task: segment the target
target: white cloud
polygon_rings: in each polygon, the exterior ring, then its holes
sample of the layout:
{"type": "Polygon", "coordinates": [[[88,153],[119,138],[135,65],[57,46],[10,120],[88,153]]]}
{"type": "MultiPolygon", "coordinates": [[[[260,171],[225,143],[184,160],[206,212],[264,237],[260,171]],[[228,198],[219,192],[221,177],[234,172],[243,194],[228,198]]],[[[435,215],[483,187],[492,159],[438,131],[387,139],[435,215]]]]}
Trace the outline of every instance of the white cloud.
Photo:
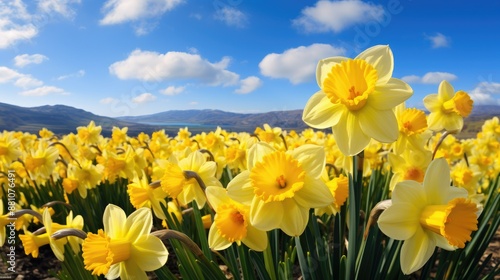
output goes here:
{"type": "Polygon", "coordinates": [[[79,70],[79,71],[65,75],[62,75],[56,78],[58,80],[62,80],[70,78],[77,78],[82,77],[87,73],[83,70],[79,70]]]}
{"type": "Polygon", "coordinates": [[[428,72],[423,76],[422,77],[415,75],[410,75],[402,77],[401,79],[406,82],[416,84],[414,83],[431,84],[438,84],[442,82],[443,80],[452,81],[457,79],[457,76],[451,73],[445,72],[428,72]]]}
{"type": "Polygon", "coordinates": [[[110,104],[116,101],[117,100],[111,97],[106,97],[108,98],[104,98],[99,101],[99,103],[104,104],[110,104]]]}
{"type": "Polygon", "coordinates": [[[134,79],[157,82],[164,80],[185,79],[195,79],[212,86],[223,85],[225,86],[238,84],[239,79],[239,75],[225,69],[229,66],[230,58],[224,57],[220,62],[211,63],[197,54],[193,54],[182,52],[168,52],[164,54],[148,51],[134,50],[125,60],[119,61],[112,64],[109,68],[110,73],[121,79],[134,79]]]}
{"type": "Polygon", "coordinates": [[[445,47],[449,47],[450,43],[450,38],[440,33],[435,34],[437,35],[431,36],[426,36],[428,40],[430,40],[432,43],[432,48],[438,48],[445,47]]]}
{"type": "Polygon", "coordinates": [[[274,78],[287,78],[291,83],[296,84],[313,80],[315,74],[318,61],[326,57],[343,55],[345,53],[345,49],[326,44],[313,44],[309,46],[302,46],[295,48],[289,49],[282,53],[281,54],[273,53],[266,55],[259,65],[260,70],[263,75],[274,78]]]}
{"type": "Polygon", "coordinates": [[[156,96],[155,96],[150,93],[144,93],[140,95],[133,98],[132,101],[132,102],[137,103],[144,103],[154,101],[156,98],[156,96]]]}
{"type": "Polygon", "coordinates": [[[240,88],[236,89],[234,93],[245,94],[252,92],[262,85],[262,81],[257,77],[255,76],[251,76],[249,77],[244,79],[240,81],[240,88]]]}
{"type": "Polygon", "coordinates": [[[27,54],[21,54],[23,55],[18,55],[14,58],[14,62],[15,66],[20,67],[20,68],[30,64],[39,64],[43,62],[44,60],[48,60],[48,57],[45,56],[40,54],[35,54],[31,55],[27,54]]]}
{"type": "Polygon", "coordinates": [[[0,83],[13,83],[15,86],[20,87],[24,89],[32,87],[35,87],[43,85],[43,82],[39,80],[34,78],[30,75],[20,73],[7,67],[1,66],[0,69],[0,83]]]}
{"type": "Polygon", "coordinates": [[[474,89],[470,91],[470,95],[473,100],[475,105],[500,105],[500,83],[490,82],[480,82],[474,89]]]}
{"type": "Polygon", "coordinates": [[[19,42],[28,41],[35,37],[43,26],[49,22],[52,16],[59,14],[66,18],[71,18],[75,15],[75,11],[72,9],[71,4],[80,3],[81,0],[43,0],[33,1],[11,0],[9,1],[0,1],[0,49],[7,48],[19,42]],[[33,5],[37,5],[35,9],[28,9],[26,3],[33,5]],[[35,11],[31,14],[28,10],[35,11]],[[39,5],[35,4],[36,1],[39,5]]]}
{"type": "Polygon", "coordinates": [[[45,96],[51,94],[56,94],[67,95],[69,94],[62,89],[57,87],[51,86],[43,86],[29,90],[24,91],[19,93],[20,95],[27,96],[45,96]]]}
{"type": "Polygon", "coordinates": [[[30,24],[17,24],[11,21],[7,18],[0,18],[0,49],[4,49],[13,45],[19,41],[29,40],[34,37],[38,34],[38,30],[34,25],[30,24]]]}
{"type": "Polygon", "coordinates": [[[196,101],[193,101],[189,103],[189,105],[194,106],[198,105],[200,103],[196,101]]]}
{"type": "Polygon", "coordinates": [[[63,17],[70,18],[74,17],[76,13],[73,8],[69,5],[74,4],[80,4],[81,0],[39,0],[38,5],[39,10],[43,12],[48,14],[52,13],[56,13],[62,15],[63,17]]]}
{"type": "Polygon", "coordinates": [[[24,75],[16,80],[14,84],[16,86],[24,89],[36,87],[39,87],[43,85],[43,82],[30,76],[31,75],[24,75]]]}
{"type": "Polygon", "coordinates": [[[107,25],[118,24],[130,21],[136,21],[158,16],[174,8],[182,2],[182,0],[144,0],[140,1],[134,0],[108,0],[104,5],[102,9],[105,14],[104,18],[99,22],[103,25],[107,25]]]}
{"type": "Polygon", "coordinates": [[[307,32],[327,32],[332,31],[337,33],[349,27],[359,23],[363,23],[374,20],[377,21],[381,21],[384,14],[384,10],[382,6],[355,0],[356,1],[330,1],[322,0],[317,2],[314,6],[303,9],[301,16],[294,20],[293,19],[293,24],[307,32]]]}
{"type": "Polygon", "coordinates": [[[162,90],[160,90],[160,94],[161,93],[165,95],[171,96],[176,95],[182,93],[185,89],[185,87],[183,86],[176,87],[174,86],[168,86],[168,87],[162,90]]]}
{"type": "Polygon", "coordinates": [[[238,9],[226,6],[216,11],[215,18],[221,21],[230,26],[240,27],[244,27],[246,24],[248,19],[246,15],[238,9]]]}

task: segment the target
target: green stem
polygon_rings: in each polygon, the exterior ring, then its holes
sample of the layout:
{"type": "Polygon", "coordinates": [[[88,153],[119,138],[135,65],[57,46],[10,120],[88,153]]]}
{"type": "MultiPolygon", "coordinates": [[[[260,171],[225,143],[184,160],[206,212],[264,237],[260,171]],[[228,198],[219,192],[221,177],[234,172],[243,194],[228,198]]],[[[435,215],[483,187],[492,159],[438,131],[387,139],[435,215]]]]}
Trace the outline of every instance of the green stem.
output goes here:
{"type": "Polygon", "coordinates": [[[205,230],[202,221],[200,209],[198,209],[198,205],[194,202],[192,206],[193,209],[197,233],[201,244],[202,250],[205,255],[210,261],[213,260],[211,251],[209,247],[207,238],[205,230]]]}
{"type": "Polygon", "coordinates": [[[244,245],[238,245],[238,252],[240,263],[241,270],[243,275],[243,279],[251,279],[253,278],[249,270],[250,267],[252,267],[251,263],[248,262],[248,258],[246,248],[245,250],[244,245]]]}
{"type": "Polygon", "coordinates": [[[267,247],[264,251],[264,261],[266,269],[271,279],[272,280],[276,280],[276,272],[275,268],[272,253],[271,246],[269,243],[267,247]]]}

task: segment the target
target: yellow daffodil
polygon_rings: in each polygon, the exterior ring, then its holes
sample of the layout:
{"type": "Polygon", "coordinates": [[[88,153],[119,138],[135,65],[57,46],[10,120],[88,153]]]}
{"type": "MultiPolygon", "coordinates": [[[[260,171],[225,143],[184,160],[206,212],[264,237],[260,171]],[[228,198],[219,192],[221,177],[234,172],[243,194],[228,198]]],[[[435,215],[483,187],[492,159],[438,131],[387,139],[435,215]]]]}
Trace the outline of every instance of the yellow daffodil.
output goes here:
{"type": "Polygon", "coordinates": [[[392,154],[392,153],[388,155],[389,163],[392,169],[393,175],[391,178],[389,188],[392,192],[397,183],[407,180],[412,180],[421,183],[423,182],[426,170],[432,159],[432,152],[425,150],[407,150],[400,155],[392,154]]]}
{"type": "Polygon", "coordinates": [[[89,125],[85,127],[84,126],[80,127],[77,127],[77,133],[78,137],[82,143],[87,144],[95,144],[100,141],[99,140],[100,134],[102,130],[102,126],[95,126],[95,122],[94,121],[90,121],[89,125]]]}
{"type": "Polygon", "coordinates": [[[168,252],[162,241],[158,238],[150,234],[152,226],[152,216],[150,208],[140,208],[127,217],[124,211],[117,206],[110,204],[106,207],[103,218],[104,230],[100,229],[97,234],[89,233],[83,243],[82,247],[85,269],[92,271],[92,275],[100,275],[104,274],[107,279],[115,279],[119,277],[124,280],[129,279],[148,279],[145,271],[152,271],[160,268],[166,263],[168,256],[168,252]]]}
{"type": "Polygon", "coordinates": [[[423,101],[426,108],[430,111],[430,115],[428,117],[428,125],[430,130],[437,131],[445,130],[453,133],[457,133],[461,131],[463,127],[463,118],[467,117],[471,112],[473,107],[473,101],[467,93],[463,91],[459,91],[455,93],[454,89],[450,83],[444,80],[439,84],[438,94],[431,94],[425,97],[423,101]]]}
{"type": "Polygon", "coordinates": [[[332,195],[321,178],[322,173],[325,163],[325,155],[323,147],[314,145],[305,145],[290,151],[285,152],[276,150],[267,143],[260,142],[252,146],[248,152],[247,170],[240,173],[229,182],[227,189],[229,197],[243,204],[250,205],[250,223],[258,229],[266,231],[279,228],[291,236],[299,236],[304,231],[309,219],[309,209],[330,205],[333,201],[332,195]]]}
{"type": "Polygon", "coordinates": [[[38,183],[44,183],[49,177],[52,173],[56,165],[56,160],[59,155],[58,149],[52,146],[49,146],[45,143],[40,142],[37,149],[31,151],[24,156],[24,164],[26,169],[32,180],[36,181],[38,183]]]}
{"type": "Polygon", "coordinates": [[[186,205],[192,201],[195,200],[200,209],[205,205],[206,199],[204,191],[195,178],[186,178],[184,171],[191,171],[196,173],[206,186],[222,186],[219,180],[215,177],[217,169],[216,163],[212,161],[207,161],[203,154],[199,151],[195,151],[185,158],[176,163],[168,163],[164,174],[161,180],[161,185],[164,191],[171,197],[178,200],[181,205],[186,205]]]}
{"type": "Polygon", "coordinates": [[[131,203],[136,209],[143,207],[152,208],[156,217],[163,220],[166,219],[165,213],[163,211],[160,204],[167,205],[165,199],[167,195],[160,187],[154,189],[150,186],[147,178],[143,171],[141,179],[136,175],[132,181],[127,187],[127,192],[129,195],[131,203]]]}
{"type": "Polygon", "coordinates": [[[226,249],[235,241],[239,246],[242,243],[246,245],[251,249],[257,251],[262,251],[267,247],[268,241],[266,232],[255,228],[250,222],[249,211],[250,213],[250,206],[239,203],[231,199],[227,194],[226,189],[219,187],[207,187],[206,192],[208,201],[212,207],[216,212],[213,223],[210,228],[208,239],[210,248],[217,251],[226,249]]]}
{"type": "Polygon", "coordinates": [[[0,133],[0,164],[9,165],[15,160],[19,158],[21,154],[20,147],[20,141],[14,137],[13,133],[5,131],[0,133]]]}
{"type": "MultiPolygon", "coordinates": [[[[45,208],[43,214],[43,222],[46,232],[38,235],[37,235],[25,229],[24,234],[18,235],[23,244],[26,255],[30,254],[35,258],[37,258],[39,253],[39,247],[49,244],[54,254],[60,261],[64,261],[64,246],[67,242],[67,239],[62,239],[56,240],[50,237],[54,233],[55,229],[60,229],[64,226],[53,223],[49,212],[48,208],[45,208]]],[[[83,219],[80,215],[81,225],[83,228],[83,219]]],[[[77,222],[78,226],[80,225],[80,222],[77,222]]]]}
{"type": "Polygon", "coordinates": [[[16,219],[14,218],[9,217],[9,214],[3,214],[4,212],[3,200],[1,198],[0,201],[0,246],[3,246],[5,242],[6,236],[6,228],[9,224],[11,226],[9,226],[12,230],[16,227],[15,226],[16,219]]]}
{"type": "Polygon", "coordinates": [[[316,75],[320,90],[311,97],[304,108],[303,117],[304,122],[310,126],[320,129],[331,127],[339,149],[346,155],[355,155],[362,151],[369,143],[372,138],[383,143],[392,143],[398,139],[398,124],[392,108],[408,99],[414,92],[407,83],[392,77],[393,67],[393,57],[391,49],[387,46],[374,46],[362,52],[354,59],[343,57],[334,57],[323,59],[318,63],[316,75]]]}
{"type": "Polygon", "coordinates": [[[433,133],[429,129],[428,131],[427,118],[424,111],[414,108],[406,108],[405,104],[403,103],[395,107],[396,118],[398,119],[399,135],[398,140],[393,144],[394,154],[401,154],[408,149],[416,149],[423,150],[426,143],[433,133]]]}
{"type": "Polygon", "coordinates": [[[315,215],[320,216],[324,214],[331,215],[336,215],[347,200],[349,192],[349,181],[347,177],[341,174],[339,177],[336,177],[331,180],[327,180],[326,184],[331,193],[334,198],[334,202],[326,207],[318,208],[315,209],[315,215]]]}
{"type": "Polygon", "coordinates": [[[431,162],[425,175],[423,184],[409,180],[397,184],[392,193],[392,205],[381,214],[378,220],[378,224],[381,231],[391,238],[404,241],[401,251],[400,263],[403,274],[409,274],[418,270],[428,261],[437,246],[446,250],[454,250],[458,248],[464,248],[466,242],[471,240],[471,232],[477,230],[477,221],[480,211],[475,203],[467,198],[467,190],[450,186],[450,169],[445,159],[440,158],[431,162]]]}
{"type": "Polygon", "coordinates": [[[67,177],[63,181],[63,186],[67,193],[71,193],[71,191],[77,188],[79,193],[82,198],[86,198],[87,194],[87,190],[94,188],[101,182],[103,176],[102,175],[104,168],[101,164],[94,165],[91,161],[86,159],[82,159],[79,164],[70,163],[68,166],[68,173],[67,177]]]}
{"type": "Polygon", "coordinates": [[[481,179],[482,175],[477,165],[473,164],[468,167],[465,161],[461,161],[454,165],[451,172],[451,177],[455,186],[465,188],[468,192],[469,196],[475,195],[477,193],[479,186],[479,180],[481,179]]]}

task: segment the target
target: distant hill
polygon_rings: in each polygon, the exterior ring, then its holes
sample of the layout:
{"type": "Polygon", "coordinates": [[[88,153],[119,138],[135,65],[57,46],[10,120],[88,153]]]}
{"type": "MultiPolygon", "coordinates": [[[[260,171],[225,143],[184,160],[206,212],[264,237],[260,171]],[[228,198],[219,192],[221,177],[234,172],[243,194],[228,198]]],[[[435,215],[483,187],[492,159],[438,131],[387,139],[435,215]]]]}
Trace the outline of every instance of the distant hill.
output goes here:
{"type": "Polygon", "coordinates": [[[130,122],[122,121],[112,118],[99,116],[83,110],[68,106],[62,105],[48,105],[28,108],[0,103],[0,131],[6,130],[11,131],[20,131],[34,133],[38,133],[39,130],[44,127],[57,134],[67,134],[71,132],[76,133],[76,128],[80,126],[87,126],[92,119],[98,125],[102,126],[102,134],[106,136],[110,135],[113,126],[122,127],[129,127],[129,134],[136,134],[141,131],[144,131],[145,127],[152,131],[156,128],[152,126],[149,127],[142,124],[138,124],[130,122]]]}
{"type": "Polygon", "coordinates": [[[180,125],[184,123],[188,126],[190,124],[206,126],[220,126],[223,128],[238,131],[252,131],[257,127],[266,123],[273,127],[277,126],[283,129],[293,129],[300,130],[308,127],[302,120],[302,110],[277,111],[264,113],[247,114],[227,112],[219,110],[207,110],[177,110],[167,111],[150,115],[120,117],[116,119],[125,121],[157,125],[180,125]]]}
{"type": "MultiPolygon", "coordinates": [[[[44,106],[28,108],[0,103],[0,131],[6,130],[13,131],[23,131],[37,134],[41,128],[45,127],[57,134],[65,134],[76,131],[77,126],[86,126],[92,120],[98,125],[103,126],[103,136],[109,136],[113,126],[129,128],[128,135],[136,135],[140,132],[151,133],[164,128],[169,135],[175,135],[181,127],[187,126],[191,132],[196,133],[211,131],[218,126],[229,131],[239,131],[253,132],[256,127],[261,127],[266,123],[273,127],[280,127],[285,130],[295,130],[300,131],[308,127],[302,120],[302,110],[277,111],[264,113],[247,114],[228,112],[217,110],[173,110],[149,115],[114,118],[99,116],[83,110],[64,105],[44,106]]],[[[500,106],[490,105],[474,106],[472,114],[466,119],[463,131],[458,137],[463,138],[475,137],[485,120],[500,115],[500,106]]]]}

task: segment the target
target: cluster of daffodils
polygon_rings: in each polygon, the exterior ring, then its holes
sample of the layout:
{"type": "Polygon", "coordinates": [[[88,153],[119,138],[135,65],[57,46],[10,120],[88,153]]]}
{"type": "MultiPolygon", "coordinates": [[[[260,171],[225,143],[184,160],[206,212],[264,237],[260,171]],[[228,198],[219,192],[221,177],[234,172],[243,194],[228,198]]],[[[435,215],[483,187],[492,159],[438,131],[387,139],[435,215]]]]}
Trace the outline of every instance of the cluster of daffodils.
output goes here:
{"type": "Polygon", "coordinates": [[[9,170],[16,171],[15,183],[20,189],[16,205],[16,230],[24,232],[19,236],[26,253],[36,258],[40,246],[49,245],[58,259],[64,260],[64,247],[67,242],[75,253],[82,251],[84,267],[94,275],[104,275],[109,279],[147,279],[146,271],[153,271],[165,265],[169,254],[162,241],[150,232],[172,219],[180,223],[189,218],[194,208],[204,212],[203,221],[210,249],[221,252],[234,244],[260,252],[269,248],[268,232],[278,230],[291,237],[301,236],[310,222],[313,212],[317,217],[337,215],[348,202],[350,179],[353,173],[353,156],[363,153],[362,175],[366,180],[375,169],[389,175],[388,191],[391,203],[378,220],[379,229],[390,238],[404,241],[401,251],[401,269],[407,275],[419,269],[429,260],[436,246],[446,250],[464,248],[477,228],[485,189],[500,172],[500,123],[497,117],[486,121],[476,139],[461,140],[452,135],[462,129],[465,118],[471,113],[473,103],[466,91],[456,91],[446,80],[440,83],[437,94],[428,95],[423,101],[430,114],[416,108],[407,108],[404,102],[413,94],[411,87],[401,80],[392,77],[393,55],[389,46],[375,46],[359,54],[356,58],[332,57],[320,61],[317,70],[317,80],[320,90],[311,97],[304,108],[303,119],[310,127],[321,129],[331,128],[332,133],[307,129],[301,132],[284,130],[264,124],[253,132],[229,132],[223,129],[192,135],[188,128],[180,129],[176,135],[170,136],[163,130],[150,134],[128,135],[127,128],[113,128],[111,137],[103,137],[101,127],[92,122],[67,135],[58,136],[43,128],[38,135],[20,132],[0,131],[0,175],[0,183],[4,189],[0,207],[0,246],[6,241],[5,227],[10,221],[5,206],[9,170]],[[90,219],[101,219],[86,212],[77,213],[69,212],[65,226],[52,221],[53,209],[43,203],[33,204],[33,197],[24,193],[45,193],[44,198],[63,197],[70,208],[72,201],[85,201],[90,196],[106,206],[102,219],[103,228],[90,232],[86,226],[90,219]],[[96,195],[101,188],[124,188],[129,204],[136,210],[128,216],[123,209],[96,195]]]}

